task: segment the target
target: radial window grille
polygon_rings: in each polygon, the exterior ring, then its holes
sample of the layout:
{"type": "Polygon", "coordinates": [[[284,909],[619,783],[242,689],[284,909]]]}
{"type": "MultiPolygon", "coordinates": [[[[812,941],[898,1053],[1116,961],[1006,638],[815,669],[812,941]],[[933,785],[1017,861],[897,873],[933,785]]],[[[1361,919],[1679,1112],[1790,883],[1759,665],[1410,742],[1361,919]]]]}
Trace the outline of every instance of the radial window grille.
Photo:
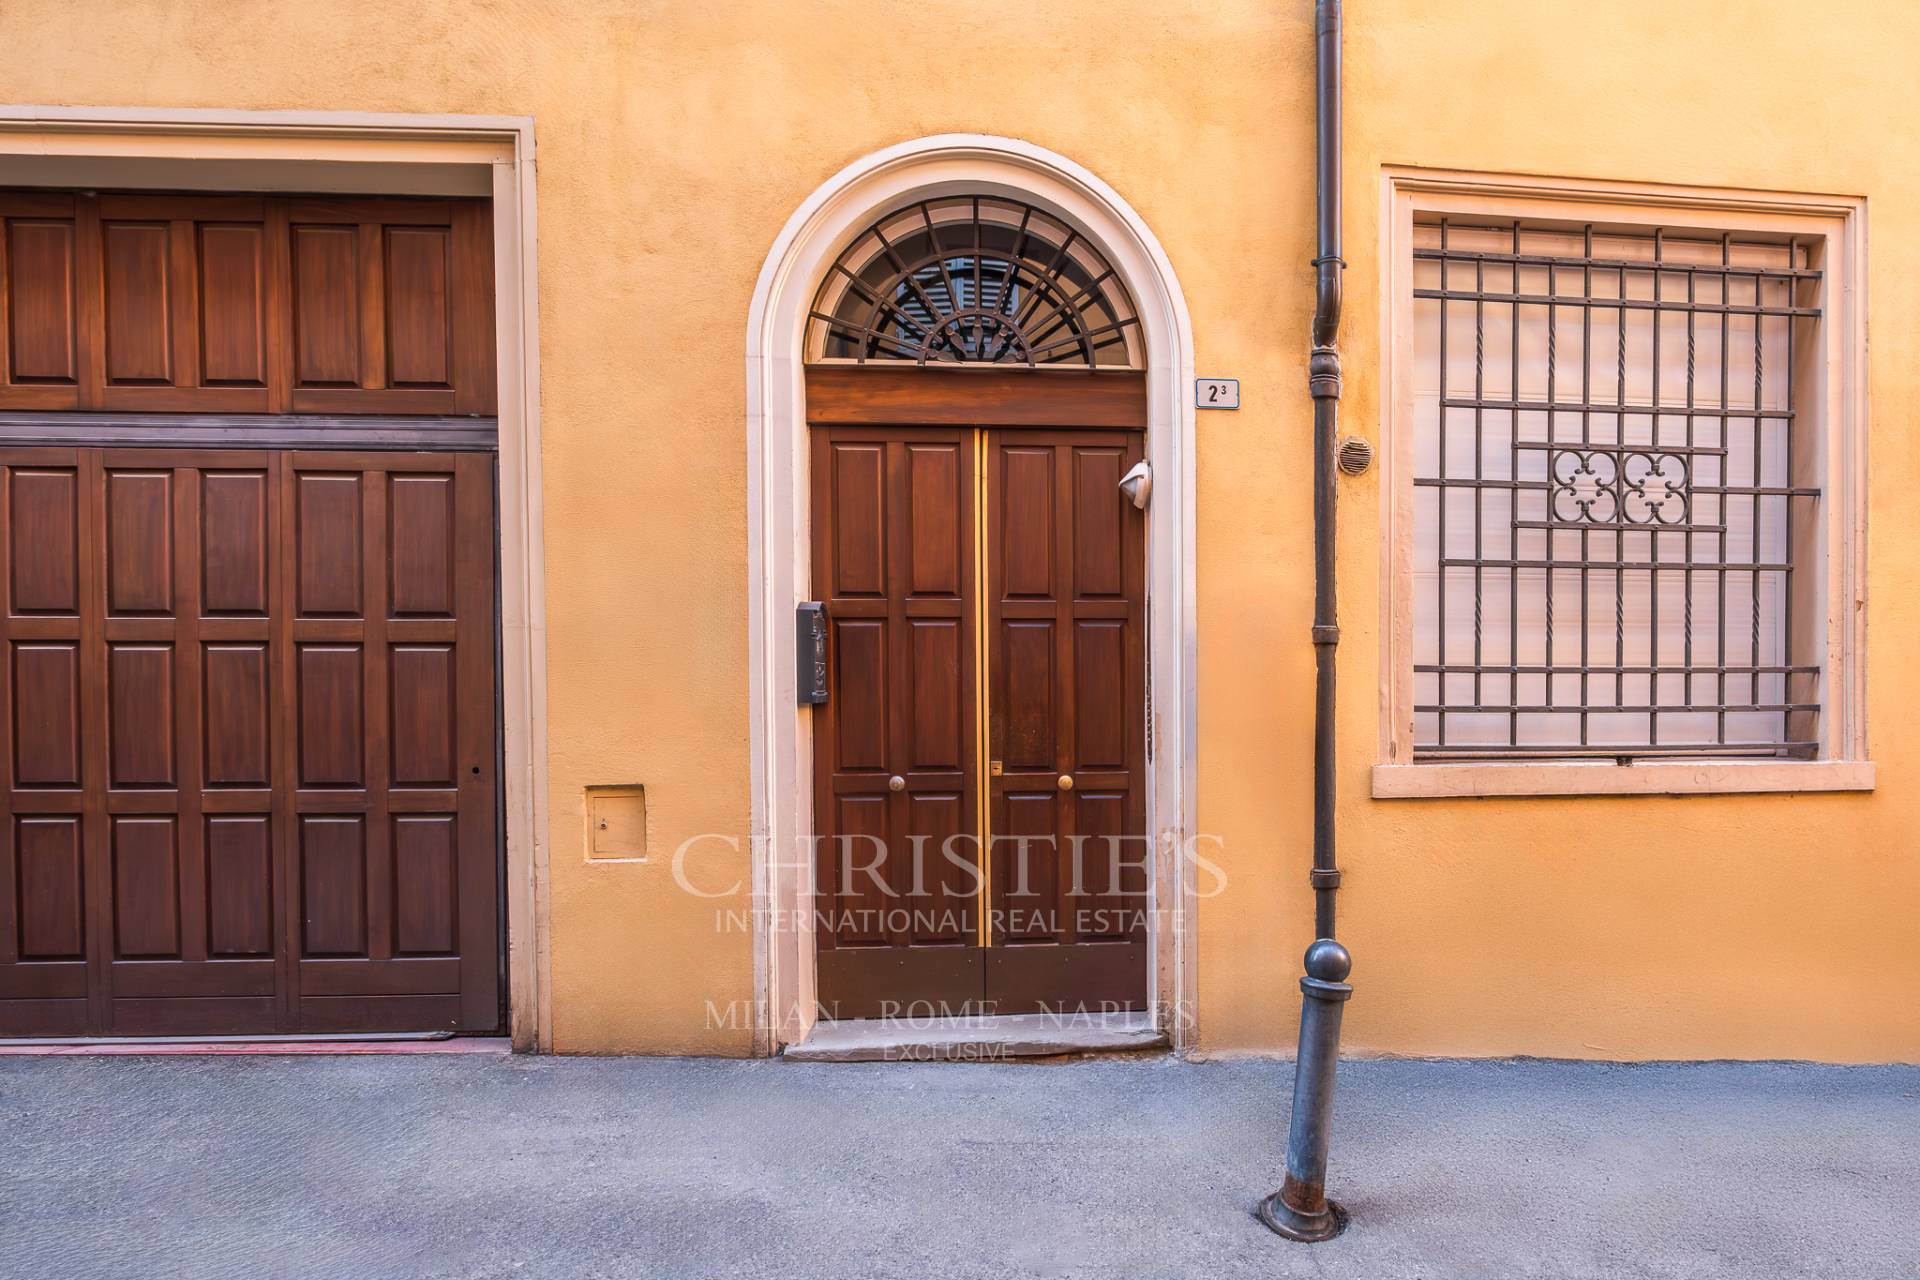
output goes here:
{"type": "Polygon", "coordinates": [[[828,271],[810,312],[808,359],[818,362],[915,362],[1040,367],[1140,367],[1139,317],[1117,273],[1093,244],[1066,223],[1034,206],[989,196],[955,196],[917,202],[882,218],[856,237],[828,271]]]}
{"type": "Polygon", "coordinates": [[[1808,244],[1681,230],[1479,222],[1417,222],[1414,231],[1414,734],[1416,758],[1734,755],[1809,756],[1817,752],[1823,625],[1815,604],[1820,422],[1799,412],[1802,389],[1816,381],[1821,277],[1808,244]]]}

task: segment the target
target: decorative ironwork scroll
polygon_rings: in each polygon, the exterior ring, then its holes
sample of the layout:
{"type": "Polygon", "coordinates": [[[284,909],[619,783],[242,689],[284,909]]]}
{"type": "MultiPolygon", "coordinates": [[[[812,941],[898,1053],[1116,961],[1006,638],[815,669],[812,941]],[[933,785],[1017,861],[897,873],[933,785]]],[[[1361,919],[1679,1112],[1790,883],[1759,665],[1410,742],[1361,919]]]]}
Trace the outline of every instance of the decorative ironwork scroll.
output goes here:
{"type": "Polygon", "coordinates": [[[807,358],[812,361],[975,363],[1021,366],[1139,367],[1142,363],[1139,319],[1120,277],[1095,245],[1057,216],[1033,206],[998,197],[963,195],[921,201],[889,214],[863,231],[831,265],[810,312],[807,358]]]}

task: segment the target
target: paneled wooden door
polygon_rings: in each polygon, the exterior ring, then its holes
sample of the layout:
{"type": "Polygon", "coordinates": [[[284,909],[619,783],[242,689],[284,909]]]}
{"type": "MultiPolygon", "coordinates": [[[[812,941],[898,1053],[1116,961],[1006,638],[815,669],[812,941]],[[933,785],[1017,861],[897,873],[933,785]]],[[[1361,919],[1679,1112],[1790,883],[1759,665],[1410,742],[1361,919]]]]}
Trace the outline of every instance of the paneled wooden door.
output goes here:
{"type": "Polygon", "coordinates": [[[814,578],[828,609],[831,695],[814,724],[818,970],[821,1004],[829,1017],[866,1017],[976,1008],[983,997],[978,720],[978,444],[971,429],[818,428],[813,434],[814,578]]]}
{"type": "Polygon", "coordinates": [[[0,831],[0,1034],[220,1034],[408,1030],[493,1031],[500,1025],[491,472],[490,455],[107,449],[0,450],[0,573],[4,573],[7,680],[0,682],[0,751],[9,775],[6,823],[0,831]]]}
{"type": "Polygon", "coordinates": [[[987,700],[991,709],[989,744],[992,945],[985,958],[988,1001],[1005,1012],[1038,1008],[1107,1009],[1143,1007],[1148,959],[1147,913],[1151,858],[1145,815],[1145,663],[1144,518],[1118,486],[1142,454],[1138,432],[995,430],[987,433],[987,700]]]}
{"type": "Polygon", "coordinates": [[[838,1018],[1145,1008],[1147,981],[1147,847],[1145,837],[1144,519],[1117,486],[1142,449],[1139,432],[831,425],[813,428],[813,575],[829,617],[830,700],[817,710],[814,728],[818,981],[822,1016],[838,1018]]]}

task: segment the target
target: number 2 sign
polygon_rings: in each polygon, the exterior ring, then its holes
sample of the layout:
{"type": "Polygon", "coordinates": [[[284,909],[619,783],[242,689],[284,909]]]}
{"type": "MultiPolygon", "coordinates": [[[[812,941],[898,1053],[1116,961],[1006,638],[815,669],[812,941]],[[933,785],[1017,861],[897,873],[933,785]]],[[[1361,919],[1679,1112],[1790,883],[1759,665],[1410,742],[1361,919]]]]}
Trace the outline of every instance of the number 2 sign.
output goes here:
{"type": "Polygon", "coordinates": [[[1200,378],[1196,380],[1196,407],[1202,409],[1226,409],[1237,410],[1240,406],[1240,392],[1238,379],[1200,378]]]}

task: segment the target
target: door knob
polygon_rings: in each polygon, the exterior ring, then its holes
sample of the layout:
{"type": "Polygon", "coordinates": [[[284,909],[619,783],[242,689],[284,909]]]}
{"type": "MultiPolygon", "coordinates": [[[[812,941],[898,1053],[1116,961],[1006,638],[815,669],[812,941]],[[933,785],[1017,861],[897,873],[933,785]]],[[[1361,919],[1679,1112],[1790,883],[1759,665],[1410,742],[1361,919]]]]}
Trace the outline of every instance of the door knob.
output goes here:
{"type": "Polygon", "coordinates": [[[904,790],[906,785],[904,777],[900,775],[892,775],[888,781],[888,787],[891,792],[899,792],[904,790]]]}
{"type": "Polygon", "coordinates": [[[1069,791],[1073,789],[1074,785],[1074,779],[1069,775],[1062,774],[1058,777],[1057,782],[1058,789],[1062,791],[1069,791]]]}

